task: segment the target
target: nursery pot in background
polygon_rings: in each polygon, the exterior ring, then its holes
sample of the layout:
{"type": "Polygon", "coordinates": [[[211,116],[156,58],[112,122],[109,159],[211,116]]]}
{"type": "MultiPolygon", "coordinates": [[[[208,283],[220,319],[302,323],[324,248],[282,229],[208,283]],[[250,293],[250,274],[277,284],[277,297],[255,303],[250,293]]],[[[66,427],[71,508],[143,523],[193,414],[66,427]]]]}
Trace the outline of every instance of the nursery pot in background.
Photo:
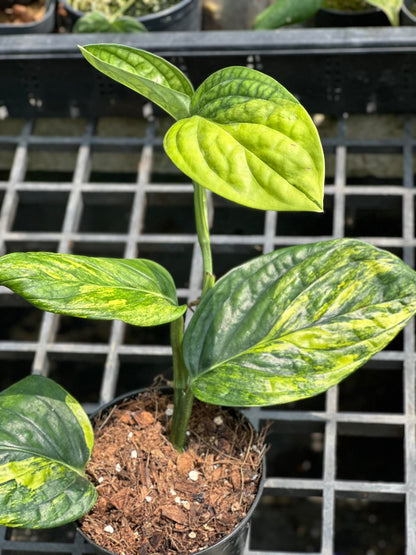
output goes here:
{"type": "MultiPolygon", "coordinates": [[[[206,555],[243,555],[245,548],[251,520],[254,512],[259,502],[263,492],[266,473],[266,463],[264,455],[260,463],[261,475],[257,485],[258,488],[254,498],[243,519],[229,533],[214,544],[191,552],[206,555]]],[[[111,414],[114,408],[118,405],[124,404],[146,392],[146,389],[140,389],[124,395],[120,396],[99,408],[90,418],[94,422],[95,419],[103,414],[106,415],[111,414]]],[[[76,531],[91,545],[95,553],[99,555],[115,555],[114,552],[100,546],[81,529],[82,524],[80,522],[76,531]]],[[[249,423],[246,417],[234,409],[230,409],[229,413],[235,417],[237,425],[238,419],[242,417],[244,422],[249,423]]],[[[172,389],[168,387],[162,387],[158,390],[167,396],[172,394],[172,389]]]]}
{"type": "MultiPolygon", "coordinates": [[[[0,23],[0,35],[11,34],[51,33],[54,30],[56,21],[56,0],[46,0],[45,12],[43,16],[40,20],[26,23],[0,23]]],[[[18,2],[21,4],[26,4],[29,2],[18,2]]]]}
{"type": "MultiPolygon", "coordinates": [[[[138,20],[145,26],[148,31],[196,31],[201,29],[201,0],[181,0],[176,4],[159,12],[137,17],[138,20]]],[[[62,4],[73,24],[77,19],[86,14],[73,8],[68,0],[63,0],[62,4]]]]}

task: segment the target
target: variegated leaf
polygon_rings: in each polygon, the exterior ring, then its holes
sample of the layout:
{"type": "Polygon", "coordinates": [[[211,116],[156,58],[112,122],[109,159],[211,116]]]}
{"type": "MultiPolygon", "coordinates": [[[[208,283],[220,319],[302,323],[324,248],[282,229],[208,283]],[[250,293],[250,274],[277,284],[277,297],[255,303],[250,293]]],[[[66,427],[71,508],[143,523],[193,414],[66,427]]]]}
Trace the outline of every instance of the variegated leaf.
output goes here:
{"type": "Polygon", "coordinates": [[[202,300],[185,334],[184,343],[184,359],[190,375],[192,388],[198,399],[215,404],[248,406],[283,403],[314,395],[324,391],[344,378],[386,345],[401,330],[416,311],[416,273],[394,255],[357,240],[343,239],[283,249],[251,261],[233,270],[218,281],[202,300]]]}
{"type": "Polygon", "coordinates": [[[111,320],[116,318],[132,325],[151,326],[170,322],[180,317],[186,310],[186,305],[178,306],[175,286],[172,277],[162,266],[149,260],[141,259],[123,259],[99,258],[53,253],[11,253],[0,258],[0,284],[8,287],[38,308],[57,313],[85,318],[111,320]]]}
{"type": "Polygon", "coordinates": [[[40,376],[29,376],[0,393],[0,524],[11,527],[48,528],[61,525],[75,520],[90,510],[97,498],[95,489],[85,476],[85,466],[91,454],[94,438],[90,422],[82,408],[73,397],[53,381],[40,376]]]}

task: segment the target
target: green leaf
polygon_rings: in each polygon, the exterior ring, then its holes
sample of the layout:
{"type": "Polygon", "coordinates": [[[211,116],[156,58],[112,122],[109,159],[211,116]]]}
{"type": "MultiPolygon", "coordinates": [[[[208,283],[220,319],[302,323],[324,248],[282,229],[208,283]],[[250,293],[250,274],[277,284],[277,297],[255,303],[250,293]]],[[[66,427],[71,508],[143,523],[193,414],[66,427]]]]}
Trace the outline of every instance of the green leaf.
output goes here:
{"type": "Polygon", "coordinates": [[[390,21],[393,26],[399,26],[399,15],[403,4],[403,0],[367,0],[368,4],[372,5],[382,10],[386,15],[390,21]]]}
{"type": "Polygon", "coordinates": [[[231,67],[219,71],[207,79],[196,92],[191,105],[192,117],[175,123],[166,134],[164,144],[167,153],[175,164],[194,181],[228,199],[250,207],[266,210],[289,210],[322,211],[324,175],[324,161],[322,148],[316,128],[306,111],[288,91],[272,78],[250,68],[231,67]]]}
{"type": "Polygon", "coordinates": [[[381,349],[401,330],[416,311],[416,273],[394,255],[357,240],[343,239],[287,248],[257,258],[233,270],[217,282],[202,300],[185,334],[183,347],[185,363],[190,375],[193,392],[201,400],[215,404],[243,406],[284,403],[317,394],[336,384],[360,366],[381,349]]]}
{"type": "Polygon", "coordinates": [[[110,32],[110,24],[106,17],[103,13],[99,12],[91,12],[79,18],[75,23],[73,28],[73,32],[78,33],[85,33],[106,32],[110,32]]]}
{"type": "Polygon", "coordinates": [[[317,11],[322,7],[323,0],[276,0],[273,4],[258,14],[254,22],[254,29],[258,30],[275,29],[287,25],[298,23],[306,20],[314,16],[317,11]]]}
{"type": "Polygon", "coordinates": [[[39,252],[41,253],[11,253],[0,258],[0,284],[8,287],[38,308],[52,312],[85,318],[110,320],[117,319],[138,326],[150,326],[170,322],[180,317],[186,310],[186,305],[178,306],[175,286],[172,277],[163,267],[152,261],[141,259],[130,260],[124,259],[96,258],[73,255],[39,252]]]}
{"type": "Polygon", "coordinates": [[[110,32],[138,33],[139,32],[147,32],[146,27],[137,19],[133,17],[129,16],[122,16],[111,22],[110,27],[110,32]]]}
{"type": "Polygon", "coordinates": [[[0,524],[11,527],[48,528],[74,521],[90,510],[97,498],[95,489],[85,476],[85,466],[90,457],[94,440],[92,428],[87,416],[76,400],[53,381],[40,376],[29,376],[5,390],[0,395],[0,524]]]}
{"type": "Polygon", "coordinates": [[[186,118],[189,114],[190,99],[193,94],[193,87],[185,75],[176,67],[160,57],[145,51],[126,46],[111,44],[91,44],[80,48],[83,55],[95,68],[116,81],[134,90],[162,108],[176,119],[186,118]]]}
{"type": "Polygon", "coordinates": [[[213,119],[220,122],[226,122],[227,118],[224,113],[227,109],[239,104],[243,104],[251,100],[267,100],[278,105],[281,99],[285,99],[299,105],[298,100],[284,87],[273,78],[259,71],[242,66],[231,66],[213,73],[199,86],[192,99],[191,106],[191,114],[213,119]]]}

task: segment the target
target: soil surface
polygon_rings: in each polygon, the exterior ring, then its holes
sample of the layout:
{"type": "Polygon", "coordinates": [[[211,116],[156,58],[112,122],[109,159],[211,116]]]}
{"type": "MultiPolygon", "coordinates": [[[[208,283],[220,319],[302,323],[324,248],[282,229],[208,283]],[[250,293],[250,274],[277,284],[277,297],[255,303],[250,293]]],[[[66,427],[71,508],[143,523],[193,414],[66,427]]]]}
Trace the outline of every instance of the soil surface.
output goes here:
{"type": "Polygon", "coordinates": [[[16,3],[6,8],[0,9],[0,24],[25,24],[40,21],[44,16],[46,8],[46,0],[36,0],[27,5],[16,3]]]}
{"type": "Polygon", "coordinates": [[[91,513],[84,517],[81,524],[82,530],[98,544],[119,555],[190,554],[214,544],[234,529],[247,513],[256,495],[261,475],[261,462],[265,452],[265,431],[257,435],[244,417],[233,411],[195,401],[190,424],[187,450],[180,455],[168,441],[173,399],[157,389],[152,389],[111,409],[109,413],[100,414],[94,423],[96,439],[92,457],[87,467],[87,474],[97,487],[99,498],[91,513]]]}
{"type": "Polygon", "coordinates": [[[358,11],[373,10],[374,6],[370,5],[364,0],[324,0],[323,5],[326,8],[336,9],[340,10],[351,11],[358,11]]]}

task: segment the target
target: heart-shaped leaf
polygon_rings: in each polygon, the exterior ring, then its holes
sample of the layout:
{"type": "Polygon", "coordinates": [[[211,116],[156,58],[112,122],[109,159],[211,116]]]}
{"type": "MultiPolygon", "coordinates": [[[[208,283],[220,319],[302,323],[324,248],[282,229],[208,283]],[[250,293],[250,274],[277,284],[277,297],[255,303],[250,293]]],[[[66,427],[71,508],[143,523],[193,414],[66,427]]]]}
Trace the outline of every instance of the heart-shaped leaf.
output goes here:
{"type": "Polygon", "coordinates": [[[275,29],[286,25],[290,25],[304,21],[314,16],[317,11],[321,8],[324,0],[277,0],[257,15],[253,26],[255,30],[271,29],[275,29]]]}
{"type": "Polygon", "coordinates": [[[365,362],[389,342],[416,312],[416,273],[395,256],[357,240],[342,239],[302,246],[286,248],[251,261],[233,270],[217,282],[202,300],[186,332],[183,345],[185,362],[191,378],[191,387],[198,398],[209,403],[242,406],[283,403],[318,394],[337,383],[365,362]]]}
{"type": "Polygon", "coordinates": [[[194,91],[192,86],[188,79],[177,67],[160,57],[145,51],[126,46],[111,44],[91,44],[80,48],[83,55],[94,67],[109,77],[141,94],[162,108],[176,119],[188,117],[191,97],[194,91]]]}
{"type": "Polygon", "coordinates": [[[91,454],[94,438],[89,419],[77,401],[53,381],[39,376],[29,376],[2,392],[0,398],[0,524],[12,527],[48,528],[74,521],[90,510],[97,498],[95,489],[85,476],[85,466],[91,454]]]}
{"type": "Polygon", "coordinates": [[[192,117],[176,122],[166,134],[164,144],[167,153],[175,164],[195,182],[232,201],[254,208],[266,210],[291,210],[322,211],[324,174],[324,161],[322,148],[316,128],[306,111],[288,91],[273,79],[249,68],[231,67],[217,72],[207,79],[196,92],[191,105],[192,117]]]}
{"type": "Polygon", "coordinates": [[[402,5],[404,0],[367,0],[368,4],[370,4],[382,10],[386,15],[390,21],[393,26],[399,26],[399,16],[402,5]]]}
{"type": "Polygon", "coordinates": [[[175,286],[172,277],[162,266],[149,260],[141,259],[130,260],[126,259],[96,258],[54,253],[11,253],[0,258],[0,284],[5,285],[37,307],[52,312],[85,318],[110,320],[117,319],[138,326],[150,326],[170,322],[180,317],[186,310],[186,305],[178,306],[175,286]]]}

